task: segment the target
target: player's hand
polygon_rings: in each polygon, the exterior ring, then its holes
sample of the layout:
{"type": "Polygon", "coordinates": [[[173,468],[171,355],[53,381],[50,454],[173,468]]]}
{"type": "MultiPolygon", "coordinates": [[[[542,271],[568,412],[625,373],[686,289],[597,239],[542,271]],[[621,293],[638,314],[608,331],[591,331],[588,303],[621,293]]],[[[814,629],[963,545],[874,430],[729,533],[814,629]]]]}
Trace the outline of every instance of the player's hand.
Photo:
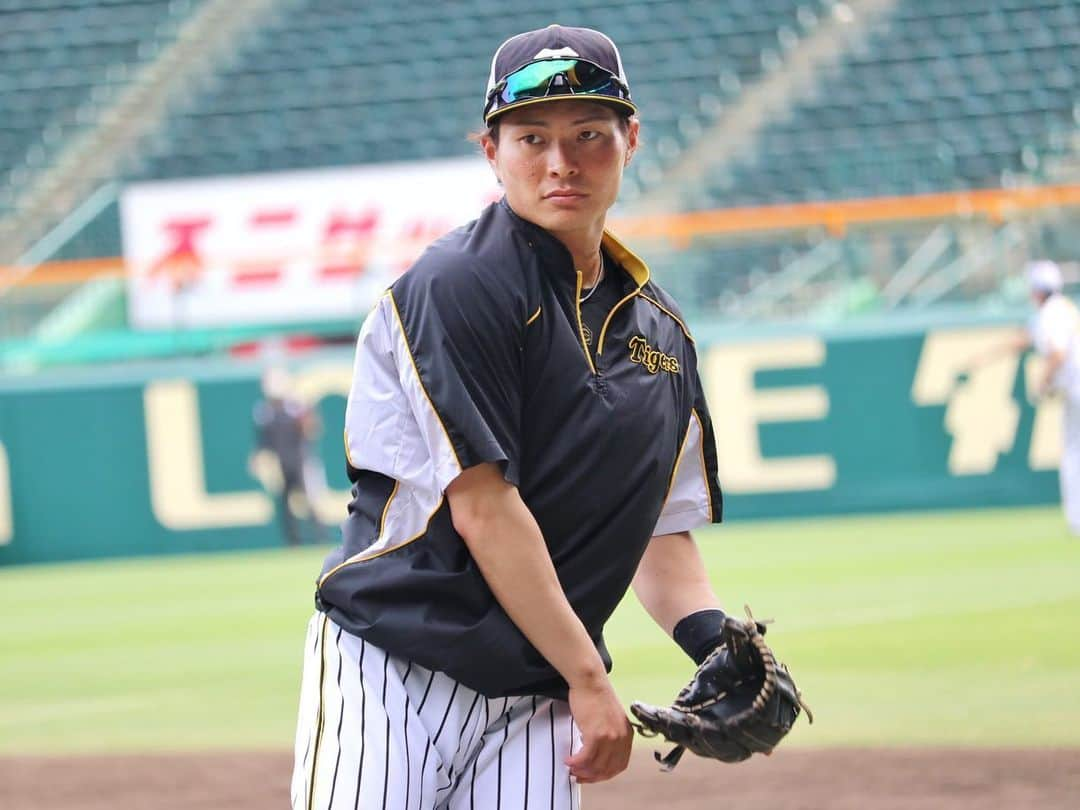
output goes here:
{"type": "Polygon", "coordinates": [[[633,731],[625,712],[609,680],[605,677],[600,683],[569,688],[569,701],[572,715],[581,733],[583,743],[582,748],[566,760],[572,777],[580,784],[600,782],[613,778],[627,768],[633,739],[633,731]]]}

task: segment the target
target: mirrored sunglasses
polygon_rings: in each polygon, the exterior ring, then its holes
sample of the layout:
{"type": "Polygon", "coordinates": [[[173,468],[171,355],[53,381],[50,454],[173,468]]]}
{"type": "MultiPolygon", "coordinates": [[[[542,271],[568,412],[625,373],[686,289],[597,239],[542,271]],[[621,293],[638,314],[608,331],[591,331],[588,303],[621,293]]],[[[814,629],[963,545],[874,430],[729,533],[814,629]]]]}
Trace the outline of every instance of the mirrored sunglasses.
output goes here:
{"type": "Polygon", "coordinates": [[[531,63],[510,74],[497,84],[492,92],[496,110],[525,100],[545,98],[554,95],[598,95],[629,101],[629,89],[610,72],[590,62],[579,59],[549,59],[531,63]]]}

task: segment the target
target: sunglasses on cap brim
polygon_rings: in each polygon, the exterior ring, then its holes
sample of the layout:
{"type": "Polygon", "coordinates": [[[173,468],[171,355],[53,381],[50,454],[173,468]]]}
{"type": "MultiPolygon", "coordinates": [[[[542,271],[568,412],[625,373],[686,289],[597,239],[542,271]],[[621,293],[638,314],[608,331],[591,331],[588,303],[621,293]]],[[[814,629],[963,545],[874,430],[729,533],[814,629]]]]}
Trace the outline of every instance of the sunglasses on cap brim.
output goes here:
{"type": "Polygon", "coordinates": [[[517,106],[526,102],[558,96],[582,96],[621,101],[631,112],[636,109],[629,100],[629,89],[612,73],[586,60],[560,58],[533,62],[509,74],[496,85],[488,97],[488,118],[513,106],[517,106]]]}

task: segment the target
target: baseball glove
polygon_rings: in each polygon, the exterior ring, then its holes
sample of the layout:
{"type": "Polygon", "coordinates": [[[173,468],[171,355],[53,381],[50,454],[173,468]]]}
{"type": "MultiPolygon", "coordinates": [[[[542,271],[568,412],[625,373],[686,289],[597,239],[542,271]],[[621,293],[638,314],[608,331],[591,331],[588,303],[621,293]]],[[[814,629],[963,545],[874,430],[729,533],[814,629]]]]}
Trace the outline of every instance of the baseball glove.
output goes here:
{"type": "Polygon", "coordinates": [[[642,735],[650,737],[661,735],[677,746],[665,756],[654,754],[665,772],[673,770],[686,749],[699,756],[732,763],[743,761],[755,753],[769,754],[790,730],[801,711],[805,711],[810,722],[814,719],[786,667],[778,662],[764,640],[765,624],[754,620],[747,607],[747,621],[725,616],[722,631],[722,641],[700,665],[691,681],[678,695],[671,707],[657,707],[634,701],[630,710],[638,722],[634,726],[642,735]]]}

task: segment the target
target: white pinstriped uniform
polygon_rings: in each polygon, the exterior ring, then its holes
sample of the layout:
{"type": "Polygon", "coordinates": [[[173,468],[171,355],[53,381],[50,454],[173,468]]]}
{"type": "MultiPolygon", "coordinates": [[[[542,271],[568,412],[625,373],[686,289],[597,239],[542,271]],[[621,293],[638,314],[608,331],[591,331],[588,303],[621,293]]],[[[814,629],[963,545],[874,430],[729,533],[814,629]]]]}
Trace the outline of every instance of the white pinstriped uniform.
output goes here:
{"type": "Polygon", "coordinates": [[[507,697],[490,699],[448,677],[403,660],[344,631],[324,614],[318,613],[309,622],[291,794],[292,810],[580,810],[580,788],[571,781],[565,759],[582,745],[567,702],[540,696],[507,697]]]}

